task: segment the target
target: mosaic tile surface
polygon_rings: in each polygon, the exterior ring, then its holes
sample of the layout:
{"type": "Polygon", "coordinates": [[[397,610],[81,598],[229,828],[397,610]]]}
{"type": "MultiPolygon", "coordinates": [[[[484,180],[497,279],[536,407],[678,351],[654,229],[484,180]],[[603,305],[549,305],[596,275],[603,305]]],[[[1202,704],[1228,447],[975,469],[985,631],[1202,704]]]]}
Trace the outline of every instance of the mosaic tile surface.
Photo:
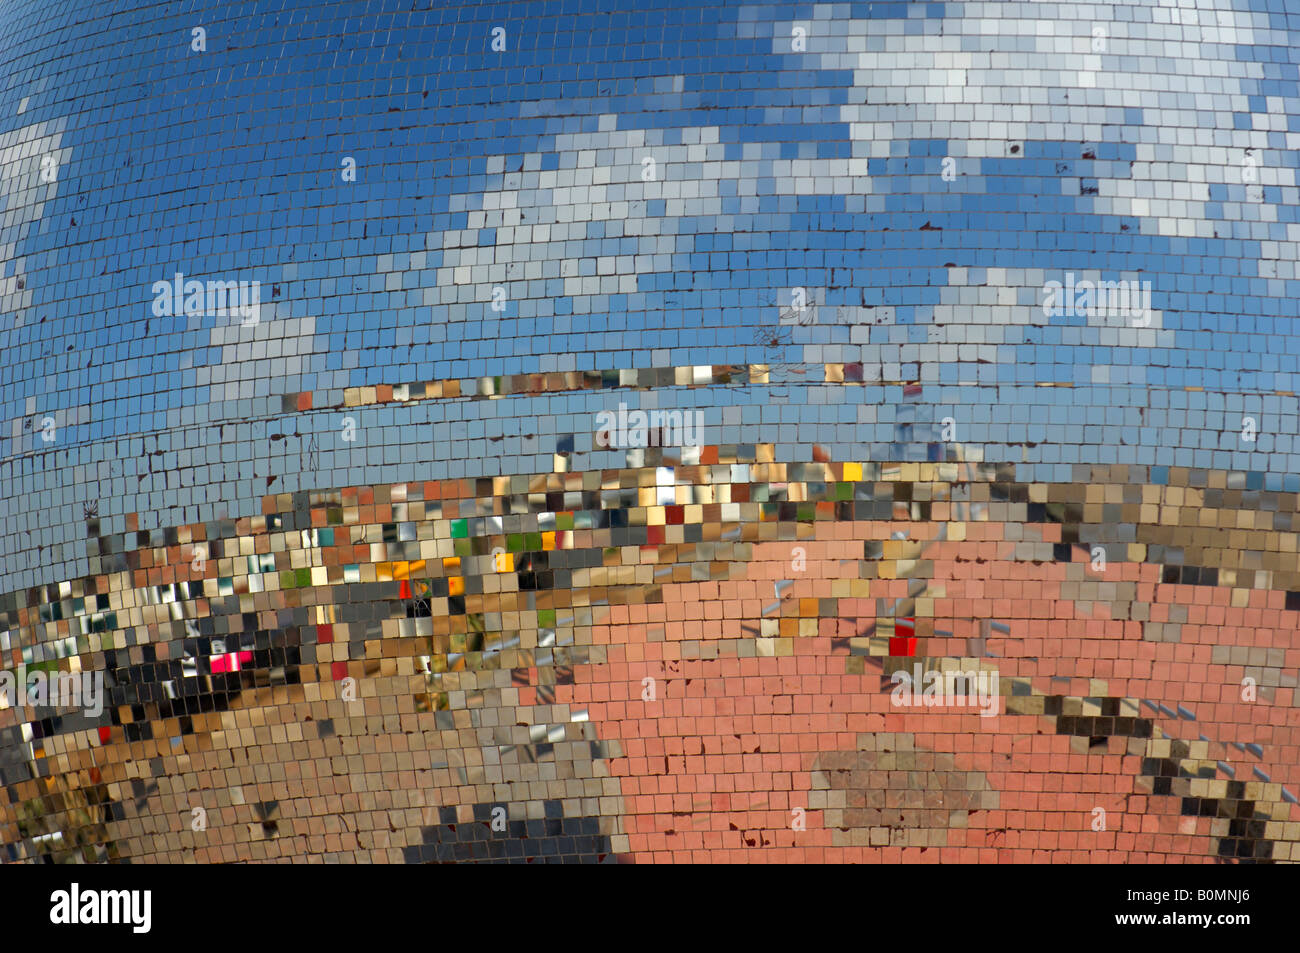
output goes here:
{"type": "Polygon", "coordinates": [[[1279,1],[711,4],[350,2],[0,3],[0,860],[12,862],[916,862],[1300,862],[1300,398],[1300,15],[1279,1]]]}

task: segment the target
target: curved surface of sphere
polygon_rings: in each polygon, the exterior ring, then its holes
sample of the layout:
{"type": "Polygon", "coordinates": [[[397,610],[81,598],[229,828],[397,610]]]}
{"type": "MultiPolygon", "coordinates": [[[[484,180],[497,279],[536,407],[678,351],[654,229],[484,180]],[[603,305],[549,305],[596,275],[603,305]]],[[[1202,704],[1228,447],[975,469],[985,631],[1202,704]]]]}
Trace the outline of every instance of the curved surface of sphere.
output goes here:
{"type": "Polygon", "coordinates": [[[0,3],[0,856],[12,861],[858,861],[1300,861],[1300,737],[1295,716],[1300,560],[1297,18],[1272,2],[707,4],[348,2],[0,3]]]}

